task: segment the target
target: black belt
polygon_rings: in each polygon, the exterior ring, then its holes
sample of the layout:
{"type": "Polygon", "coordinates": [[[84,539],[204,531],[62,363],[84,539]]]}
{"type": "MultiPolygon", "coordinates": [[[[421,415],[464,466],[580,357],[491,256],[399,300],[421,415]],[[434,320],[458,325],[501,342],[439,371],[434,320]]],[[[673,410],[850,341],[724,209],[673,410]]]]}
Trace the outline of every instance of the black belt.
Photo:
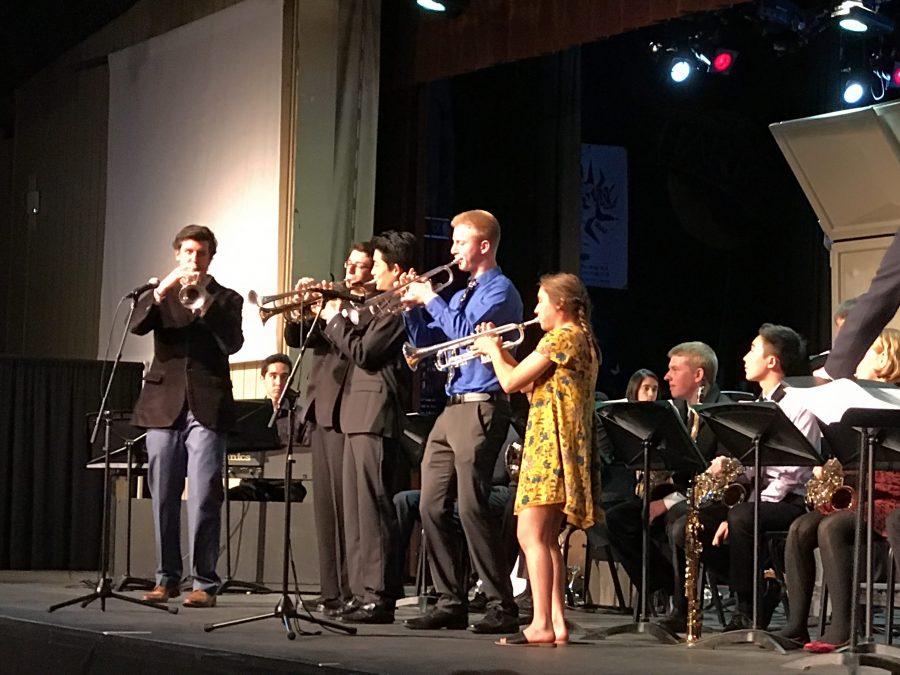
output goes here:
{"type": "Polygon", "coordinates": [[[454,405],[463,403],[480,402],[486,402],[509,401],[508,395],[503,392],[470,392],[472,393],[454,394],[449,396],[446,405],[454,405]]]}

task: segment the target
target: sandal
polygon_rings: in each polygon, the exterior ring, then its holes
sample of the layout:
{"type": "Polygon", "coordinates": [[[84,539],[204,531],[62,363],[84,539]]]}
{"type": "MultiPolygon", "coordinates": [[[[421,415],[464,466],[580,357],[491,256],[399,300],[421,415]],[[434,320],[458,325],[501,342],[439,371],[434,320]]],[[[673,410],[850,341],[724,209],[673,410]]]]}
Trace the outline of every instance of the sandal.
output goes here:
{"type": "Polygon", "coordinates": [[[548,647],[552,648],[557,646],[555,642],[530,642],[524,632],[520,632],[512,636],[501,638],[494,643],[501,646],[532,647],[548,647]]]}

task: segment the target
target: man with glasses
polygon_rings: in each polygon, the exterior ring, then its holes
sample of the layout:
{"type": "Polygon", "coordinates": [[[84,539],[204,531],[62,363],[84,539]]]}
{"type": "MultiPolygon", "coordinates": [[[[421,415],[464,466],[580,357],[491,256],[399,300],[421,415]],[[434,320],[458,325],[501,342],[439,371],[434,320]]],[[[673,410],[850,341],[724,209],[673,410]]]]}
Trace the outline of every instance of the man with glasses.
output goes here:
{"type": "MultiPolygon", "coordinates": [[[[343,386],[351,362],[323,334],[324,322],[314,323],[309,319],[297,321],[287,320],[285,324],[285,340],[290,347],[300,347],[310,330],[308,343],[312,362],[306,392],[306,406],[300,418],[307,423],[313,470],[313,500],[319,557],[321,597],[305,605],[310,609],[323,612],[330,617],[357,610],[359,603],[354,603],[348,579],[347,554],[345,543],[343,501],[343,456],[345,440],[340,421],[343,386]]],[[[370,243],[353,244],[345,264],[344,284],[352,291],[357,288],[362,295],[372,279],[373,253],[370,243]]],[[[302,278],[297,283],[297,289],[314,283],[313,278],[302,278]]]]}

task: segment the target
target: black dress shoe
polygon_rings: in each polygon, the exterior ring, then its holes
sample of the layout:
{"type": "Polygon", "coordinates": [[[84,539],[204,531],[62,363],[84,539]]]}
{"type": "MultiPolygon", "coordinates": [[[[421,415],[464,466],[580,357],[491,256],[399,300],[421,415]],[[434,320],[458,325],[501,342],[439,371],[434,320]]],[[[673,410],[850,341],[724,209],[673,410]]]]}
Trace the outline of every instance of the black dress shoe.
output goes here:
{"type": "Polygon", "coordinates": [[[487,596],[478,590],[469,602],[469,612],[483,612],[486,610],[487,602],[487,596]]]}
{"type": "Polygon", "coordinates": [[[421,616],[406,620],[405,624],[407,628],[415,630],[434,630],[444,628],[457,630],[466,628],[468,621],[468,617],[467,612],[462,610],[454,611],[439,609],[436,608],[421,616]]]}
{"type": "Polygon", "coordinates": [[[489,609],[483,619],[469,626],[470,630],[475,633],[482,634],[514,633],[518,632],[519,627],[518,612],[505,610],[499,606],[494,606],[489,609]]]}
{"type": "Polygon", "coordinates": [[[390,624],[394,622],[394,610],[382,604],[372,603],[367,603],[352,612],[345,614],[341,617],[341,622],[364,624],[390,624]]]}
{"type": "Polygon", "coordinates": [[[661,627],[673,633],[687,633],[687,620],[685,616],[678,614],[672,614],[656,622],[661,627]]]}
{"type": "Polygon", "coordinates": [[[727,632],[739,630],[743,630],[752,628],[752,620],[740,611],[735,611],[729,621],[723,629],[723,632],[727,632]]]}
{"type": "Polygon", "coordinates": [[[364,605],[359,598],[354,597],[347,601],[339,601],[338,606],[327,608],[324,612],[325,615],[331,617],[341,617],[354,612],[364,605]]]}
{"type": "Polygon", "coordinates": [[[782,584],[776,579],[770,578],[765,580],[766,585],[760,605],[759,620],[759,627],[764,630],[767,629],[775,610],[782,599],[782,584]]]}

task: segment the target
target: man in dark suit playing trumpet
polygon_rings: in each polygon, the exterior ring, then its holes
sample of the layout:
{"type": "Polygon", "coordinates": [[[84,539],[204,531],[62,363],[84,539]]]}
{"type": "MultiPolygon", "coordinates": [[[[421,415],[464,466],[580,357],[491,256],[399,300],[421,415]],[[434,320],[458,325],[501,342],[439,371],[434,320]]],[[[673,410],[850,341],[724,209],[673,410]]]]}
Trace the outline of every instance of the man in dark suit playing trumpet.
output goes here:
{"type": "Polygon", "coordinates": [[[146,439],[149,462],[148,477],[153,504],[157,561],[156,587],[143,598],[160,603],[178,596],[182,572],[180,540],[180,510],[186,475],[189,480],[188,512],[189,542],[192,561],[193,590],[183,604],[188,607],[214,607],[220,580],[216,572],[223,495],[222,468],[227,432],[234,420],[234,413],[228,357],[242,347],[241,312],[243,300],[238,293],[219,284],[207,271],[218,246],[214,234],[204,226],[188,225],[176,234],[173,245],[178,266],[163,279],[152,294],[146,294],[139,302],[129,330],[141,336],[154,332],[154,359],[144,378],[144,386],[134,411],[134,425],[148,429],[146,439]]]}
{"type": "MultiPolygon", "coordinates": [[[[313,501],[318,549],[321,593],[319,598],[303,604],[332,617],[357,610],[359,603],[354,602],[349,580],[344,527],[343,486],[343,471],[344,437],[341,420],[345,381],[351,360],[339,351],[323,334],[324,321],[313,323],[314,311],[304,317],[288,315],[285,325],[285,340],[290,347],[301,347],[308,331],[312,330],[308,343],[312,362],[306,390],[305,407],[300,420],[307,423],[313,473],[313,501]]],[[[353,244],[344,265],[345,269],[344,284],[350,291],[361,290],[372,281],[373,254],[370,243],[353,244]]],[[[298,291],[314,283],[314,279],[306,277],[297,282],[298,291]]],[[[311,311],[316,309],[314,295],[309,298],[311,311]]]]}
{"type": "MultiPolygon", "coordinates": [[[[357,325],[341,314],[341,301],[331,300],[322,310],[321,317],[326,323],[323,334],[351,364],[344,378],[340,425],[345,437],[343,467],[343,497],[346,542],[351,590],[361,604],[355,611],[343,614],[342,620],[352,623],[393,623],[396,600],[402,595],[398,563],[394,559],[398,526],[393,502],[400,451],[401,420],[408,405],[406,400],[410,387],[410,376],[401,353],[406,334],[403,320],[394,313],[363,314],[357,325]]],[[[410,267],[415,253],[415,239],[412,233],[390,232],[374,237],[373,276],[377,291],[388,291],[410,267]]]]}

